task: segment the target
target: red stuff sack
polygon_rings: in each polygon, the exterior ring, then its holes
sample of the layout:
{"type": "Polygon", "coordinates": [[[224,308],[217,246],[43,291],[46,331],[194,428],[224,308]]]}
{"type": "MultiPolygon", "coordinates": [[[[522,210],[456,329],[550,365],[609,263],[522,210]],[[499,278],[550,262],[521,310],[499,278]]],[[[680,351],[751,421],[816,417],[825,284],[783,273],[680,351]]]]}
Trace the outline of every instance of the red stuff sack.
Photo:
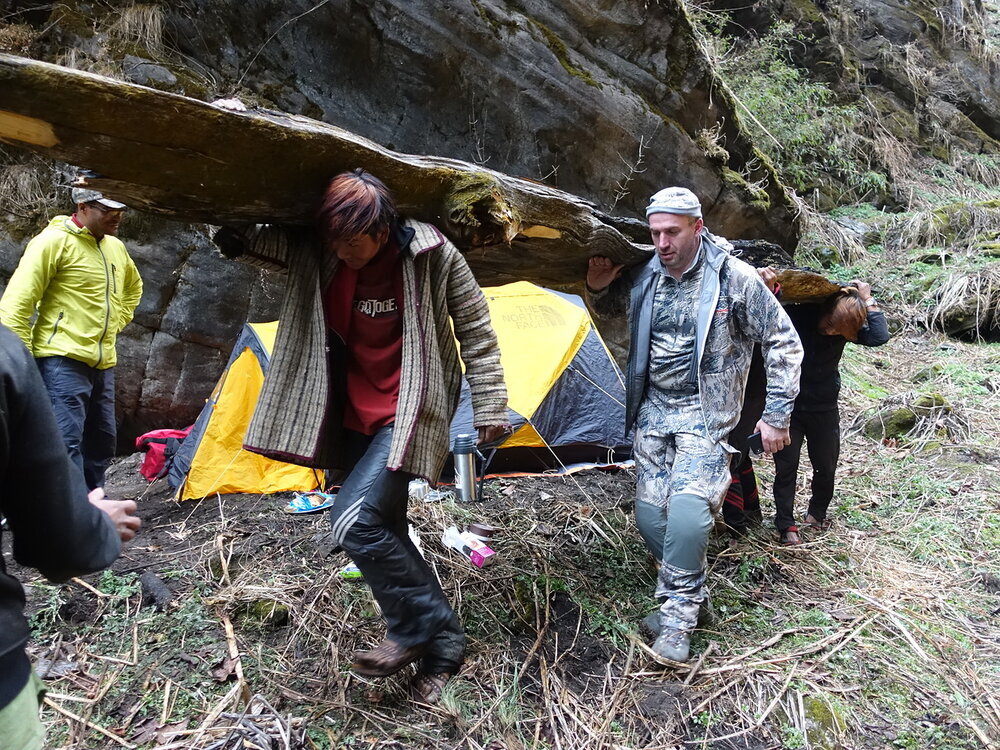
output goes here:
{"type": "Polygon", "coordinates": [[[136,439],[136,448],[146,453],[139,470],[146,479],[151,482],[166,475],[170,461],[180,444],[192,429],[193,425],[181,430],[173,429],[161,429],[147,432],[136,439]]]}

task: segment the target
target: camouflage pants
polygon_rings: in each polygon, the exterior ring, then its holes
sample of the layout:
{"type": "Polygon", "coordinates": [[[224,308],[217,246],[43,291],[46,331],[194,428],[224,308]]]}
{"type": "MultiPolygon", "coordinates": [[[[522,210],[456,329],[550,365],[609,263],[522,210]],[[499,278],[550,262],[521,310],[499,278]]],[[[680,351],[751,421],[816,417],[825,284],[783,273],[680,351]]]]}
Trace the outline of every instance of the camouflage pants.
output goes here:
{"type": "Polygon", "coordinates": [[[730,455],[725,446],[702,435],[686,433],[662,434],[643,428],[641,421],[636,433],[634,449],[637,471],[636,519],[640,532],[650,551],[661,563],[655,596],[662,599],[661,626],[679,629],[693,629],[696,625],[699,607],[707,597],[705,582],[705,553],[708,538],[725,491],[731,480],[730,455]]]}
{"type": "Polygon", "coordinates": [[[724,494],[731,481],[730,454],[724,445],[699,434],[681,433],[663,435],[651,430],[645,430],[640,422],[634,439],[633,454],[636,463],[637,479],[636,499],[668,511],[671,498],[679,494],[696,495],[706,500],[713,515],[719,511],[724,494]]]}

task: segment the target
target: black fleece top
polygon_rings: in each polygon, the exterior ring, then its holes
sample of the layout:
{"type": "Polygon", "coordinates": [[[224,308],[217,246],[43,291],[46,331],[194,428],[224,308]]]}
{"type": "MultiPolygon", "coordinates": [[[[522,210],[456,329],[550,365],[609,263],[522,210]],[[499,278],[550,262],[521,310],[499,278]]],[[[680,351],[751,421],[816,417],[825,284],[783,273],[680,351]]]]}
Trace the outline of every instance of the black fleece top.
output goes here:
{"type": "MultiPolygon", "coordinates": [[[[848,340],[840,335],[822,335],[817,329],[822,310],[822,304],[787,304],[785,308],[801,340],[804,352],[801,371],[799,394],[794,404],[794,411],[827,411],[837,407],[841,382],[839,371],[839,363],[848,340]]],[[[866,323],[859,332],[857,344],[872,347],[879,346],[890,340],[884,313],[869,308],[866,323]]]]}
{"type": "MultiPolygon", "coordinates": [[[[120,539],[110,518],[87,500],[87,491],[82,472],[70,461],[34,360],[14,333],[0,324],[0,510],[13,537],[12,553],[19,565],[35,568],[51,581],[58,582],[108,567],[120,553],[120,539]]],[[[30,667],[24,648],[29,632],[24,612],[25,594],[20,582],[7,572],[5,561],[0,555],[0,709],[6,706],[27,683],[30,667]]]]}

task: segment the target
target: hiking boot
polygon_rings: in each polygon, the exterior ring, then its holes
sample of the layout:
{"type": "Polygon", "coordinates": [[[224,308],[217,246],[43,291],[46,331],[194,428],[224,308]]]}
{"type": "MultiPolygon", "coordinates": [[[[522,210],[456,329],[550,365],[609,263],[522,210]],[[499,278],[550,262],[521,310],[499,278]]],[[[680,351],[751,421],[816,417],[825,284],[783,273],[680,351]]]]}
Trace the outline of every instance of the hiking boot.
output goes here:
{"type": "Polygon", "coordinates": [[[655,639],[659,634],[661,630],[660,617],[660,612],[657,608],[642,619],[640,626],[645,634],[655,639]]]}
{"type": "Polygon", "coordinates": [[[680,630],[670,627],[662,631],[652,646],[652,650],[660,657],[669,660],[679,662],[685,662],[689,659],[690,651],[690,630],[680,630]]]}
{"type": "MultiPolygon", "coordinates": [[[[706,599],[699,607],[697,623],[697,628],[707,628],[713,626],[717,621],[714,608],[710,599],[706,599]]],[[[650,637],[655,638],[660,635],[661,629],[660,610],[656,609],[643,618],[640,625],[641,629],[650,637]]]]}
{"type": "Polygon", "coordinates": [[[387,637],[378,646],[368,651],[356,652],[351,669],[358,674],[368,677],[386,677],[394,674],[421,657],[427,651],[428,643],[407,647],[401,646],[387,637]]]}

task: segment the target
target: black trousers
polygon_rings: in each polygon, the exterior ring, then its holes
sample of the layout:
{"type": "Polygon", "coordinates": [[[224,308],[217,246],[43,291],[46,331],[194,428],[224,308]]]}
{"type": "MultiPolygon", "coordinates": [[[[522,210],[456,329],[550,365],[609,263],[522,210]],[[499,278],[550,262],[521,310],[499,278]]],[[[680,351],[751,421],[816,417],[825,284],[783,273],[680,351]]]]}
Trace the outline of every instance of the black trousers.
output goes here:
{"type": "Polygon", "coordinates": [[[732,465],[732,480],[724,498],[722,513],[726,526],[737,536],[745,536],[750,525],[761,525],[762,517],[757,480],[750,457],[744,449],[738,460],[734,458],[732,465]]]}
{"type": "Polygon", "coordinates": [[[840,438],[839,409],[835,408],[830,410],[810,412],[794,411],[791,418],[790,431],[791,443],[774,455],[775,467],[774,494],[776,510],[776,526],[779,531],[784,531],[795,524],[793,513],[796,483],[803,441],[807,443],[808,456],[812,465],[811,494],[808,513],[818,521],[824,521],[833,496],[836,468],[839,460],[840,438]]]}
{"type": "Polygon", "coordinates": [[[420,667],[424,673],[456,672],[464,659],[465,639],[462,627],[433,573],[409,537],[407,516],[408,486],[413,476],[407,473],[389,470],[386,465],[394,426],[389,424],[370,437],[356,432],[348,432],[347,453],[351,468],[331,509],[332,535],[361,571],[382,611],[387,624],[387,637],[405,647],[430,643],[420,667]]]}

